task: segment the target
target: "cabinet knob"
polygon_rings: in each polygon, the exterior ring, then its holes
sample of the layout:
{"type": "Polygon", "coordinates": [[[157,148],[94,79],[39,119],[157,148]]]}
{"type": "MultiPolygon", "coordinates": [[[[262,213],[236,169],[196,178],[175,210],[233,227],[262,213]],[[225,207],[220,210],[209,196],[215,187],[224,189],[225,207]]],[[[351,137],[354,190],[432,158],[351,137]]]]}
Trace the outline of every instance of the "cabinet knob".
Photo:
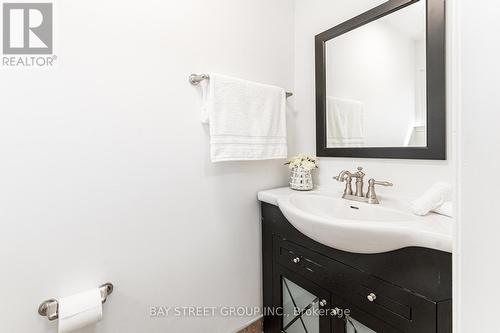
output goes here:
{"type": "Polygon", "coordinates": [[[327,305],[327,301],[323,299],[323,301],[322,299],[319,303],[320,305],[321,306],[323,307],[327,305]]]}
{"type": "Polygon", "coordinates": [[[376,300],[377,296],[373,293],[370,293],[367,297],[367,298],[370,302],[374,302],[372,301],[376,300]]]}
{"type": "Polygon", "coordinates": [[[300,263],[301,259],[299,257],[295,257],[297,258],[292,259],[292,262],[296,264],[300,263]]]}

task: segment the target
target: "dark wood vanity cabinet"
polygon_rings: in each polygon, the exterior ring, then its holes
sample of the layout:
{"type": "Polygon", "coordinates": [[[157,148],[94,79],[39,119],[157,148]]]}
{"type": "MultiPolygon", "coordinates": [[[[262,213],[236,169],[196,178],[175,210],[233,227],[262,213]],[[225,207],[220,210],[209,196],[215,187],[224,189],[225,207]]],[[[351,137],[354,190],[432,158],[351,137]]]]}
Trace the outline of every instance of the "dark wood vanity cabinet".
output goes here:
{"type": "Polygon", "coordinates": [[[386,253],[374,254],[357,254],[340,251],[320,244],[302,234],[289,223],[277,207],[266,203],[262,203],[263,260],[264,316],[264,333],[294,333],[298,332],[311,333],[388,333],[392,332],[415,333],[451,333],[452,258],[449,253],[429,249],[412,247],[386,253]]]}

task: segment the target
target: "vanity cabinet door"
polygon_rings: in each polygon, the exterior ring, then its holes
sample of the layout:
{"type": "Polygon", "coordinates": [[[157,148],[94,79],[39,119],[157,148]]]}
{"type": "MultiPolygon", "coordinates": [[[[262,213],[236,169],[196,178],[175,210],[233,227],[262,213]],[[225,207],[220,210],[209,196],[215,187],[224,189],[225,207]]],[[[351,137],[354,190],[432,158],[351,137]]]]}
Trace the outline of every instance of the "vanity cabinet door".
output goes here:
{"type": "Polygon", "coordinates": [[[436,326],[436,303],[415,294],[410,291],[366,273],[319,253],[310,250],[292,242],[275,236],[273,241],[274,247],[274,260],[283,266],[333,293],[338,295],[358,308],[375,317],[380,318],[385,322],[406,332],[417,333],[432,333],[436,326]]]}
{"type": "Polygon", "coordinates": [[[331,300],[330,293],[326,291],[310,281],[295,273],[279,265],[275,265],[274,284],[274,298],[276,307],[282,309],[282,315],[277,319],[281,322],[276,326],[280,328],[277,332],[284,333],[331,333],[331,300]]]}

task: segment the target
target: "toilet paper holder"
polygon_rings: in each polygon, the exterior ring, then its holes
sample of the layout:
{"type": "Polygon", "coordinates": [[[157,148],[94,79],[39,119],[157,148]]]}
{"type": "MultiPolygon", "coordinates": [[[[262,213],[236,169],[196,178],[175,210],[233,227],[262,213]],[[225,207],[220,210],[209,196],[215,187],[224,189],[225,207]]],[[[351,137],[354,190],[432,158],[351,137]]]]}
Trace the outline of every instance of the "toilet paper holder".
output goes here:
{"type": "MultiPolygon", "coordinates": [[[[58,300],[54,299],[50,299],[45,301],[39,306],[38,311],[39,315],[46,317],[51,321],[58,319],[59,315],[59,304],[58,300]]],[[[108,282],[100,286],[99,288],[101,296],[101,302],[104,304],[106,301],[108,296],[113,292],[114,288],[113,284],[108,282]]]]}

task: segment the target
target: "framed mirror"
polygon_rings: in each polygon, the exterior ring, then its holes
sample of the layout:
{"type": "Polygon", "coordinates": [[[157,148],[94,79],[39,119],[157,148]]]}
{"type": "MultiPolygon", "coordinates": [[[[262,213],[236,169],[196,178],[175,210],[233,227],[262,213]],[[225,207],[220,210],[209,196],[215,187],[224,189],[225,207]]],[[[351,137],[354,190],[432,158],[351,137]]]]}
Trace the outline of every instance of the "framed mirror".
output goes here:
{"type": "Polygon", "coordinates": [[[316,62],[316,140],[318,156],[339,157],[420,159],[446,160],[446,94],[445,71],[445,0],[390,0],[385,3],[315,36],[316,62]]]}

